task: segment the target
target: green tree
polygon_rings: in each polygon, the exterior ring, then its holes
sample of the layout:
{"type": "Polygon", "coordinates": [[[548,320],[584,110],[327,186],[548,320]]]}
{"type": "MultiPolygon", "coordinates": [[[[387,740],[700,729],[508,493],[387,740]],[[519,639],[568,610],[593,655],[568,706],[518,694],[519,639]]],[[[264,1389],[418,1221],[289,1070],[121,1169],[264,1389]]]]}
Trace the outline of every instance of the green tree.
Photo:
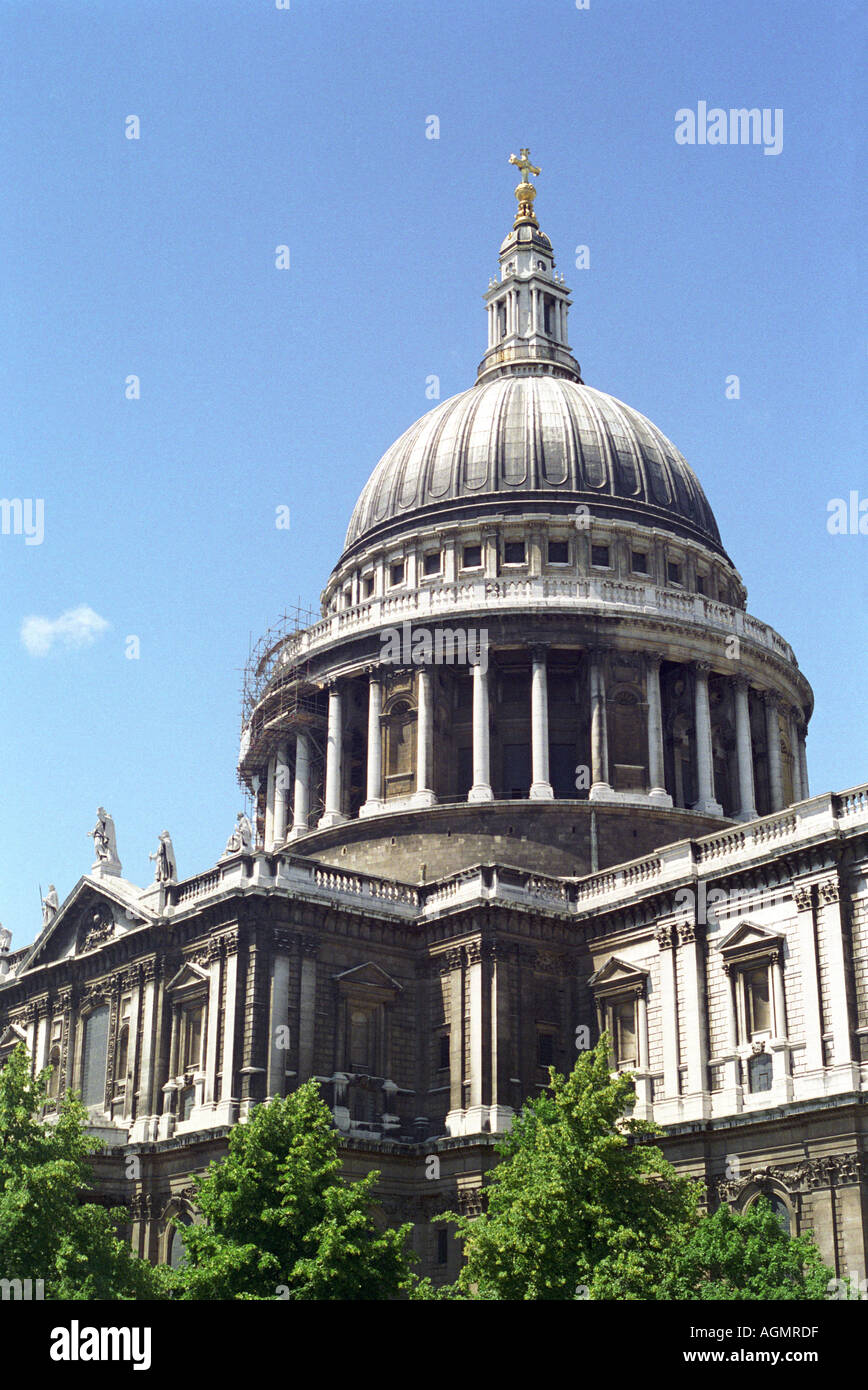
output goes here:
{"type": "Polygon", "coordinates": [[[54,1122],[44,1122],[41,1112],[47,1097],[48,1070],[33,1078],[25,1046],[17,1047],[0,1073],[0,1279],[43,1280],[45,1298],[81,1300],[151,1299],[161,1297],[161,1278],[149,1263],[137,1257],[115,1229],[129,1217],[122,1206],[111,1210],[80,1200],[92,1180],[87,1159],[102,1146],[85,1132],[86,1111],[77,1099],[70,1097],[60,1102],[54,1122]]]}
{"type": "Polygon", "coordinates": [[[764,1197],[760,1199],[745,1212],[735,1212],[722,1204],[714,1214],[699,1221],[693,1230],[682,1234],[670,1253],[669,1267],[648,1298],[675,1300],[817,1300],[826,1298],[833,1270],[824,1265],[814,1242],[807,1236],[789,1237],[764,1197]]]}
{"type": "Polygon", "coordinates": [[[226,1160],[212,1164],[197,1185],[196,1199],[203,1223],[181,1228],[186,1262],[168,1278],[177,1297],[199,1300],[228,1299],[354,1300],[392,1298],[409,1286],[411,1279],[405,1245],[410,1226],[379,1231],[370,1212],[378,1172],[350,1184],[341,1179],[338,1135],[315,1082],[310,1081],[284,1099],[278,1098],[257,1107],[248,1122],[232,1129],[226,1160]]]}
{"type": "Polygon", "coordinates": [[[700,1214],[701,1184],[678,1174],[651,1139],[663,1132],[652,1123],[627,1118],[635,1096],[632,1078],[610,1072],[609,1041],[604,1035],[594,1050],[580,1057],[568,1078],[550,1070],[550,1092],[527,1104],[499,1148],[503,1157],[488,1183],[486,1211],[478,1219],[450,1215],[464,1244],[465,1265],[454,1288],[436,1293],[426,1283],[415,1296],[523,1300],[593,1299],[822,1298],[830,1275],[809,1238],[790,1239],[766,1204],[737,1215],[722,1207],[712,1218],[700,1214]]]}

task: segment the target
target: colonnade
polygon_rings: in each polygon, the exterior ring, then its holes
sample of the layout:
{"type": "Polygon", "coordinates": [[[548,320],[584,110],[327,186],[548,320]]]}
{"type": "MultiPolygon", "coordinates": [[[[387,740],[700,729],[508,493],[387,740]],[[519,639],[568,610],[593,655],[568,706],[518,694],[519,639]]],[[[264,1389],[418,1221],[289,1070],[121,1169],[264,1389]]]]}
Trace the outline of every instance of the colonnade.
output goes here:
{"type": "MultiPolygon", "coordinates": [[[[652,806],[673,807],[672,789],[667,787],[660,654],[643,655],[646,715],[647,790],[641,793],[618,791],[612,784],[605,660],[607,649],[593,648],[588,653],[590,719],[590,801],[644,803],[652,806]]],[[[289,741],[280,745],[268,763],[264,844],[268,849],[308,833],[310,828],[312,751],[310,736],[300,729],[294,736],[294,774],[290,770],[289,741]]],[[[697,661],[690,663],[693,673],[693,722],[695,742],[696,799],[691,808],[701,815],[724,816],[723,807],[715,792],[711,705],[709,693],[710,663],[697,661]]],[[[548,651],[543,645],[530,650],[530,800],[553,800],[549,761],[548,651]]],[[[335,679],[328,686],[323,812],[317,823],[318,829],[337,825],[348,819],[343,808],[344,736],[344,681],[335,679]]],[[[490,719],[491,669],[478,663],[472,666],[472,781],[466,800],[476,803],[493,801],[490,719]]],[[[420,807],[434,805],[434,674],[431,666],[420,666],[417,673],[415,790],[399,806],[420,807]]],[[[358,815],[368,817],[398,806],[385,797],[382,739],[383,671],[379,666],[368,666],[368,705],[365,798],[358,815]]],[[[742,673],[732,679],[738,788],[736,818],[746,821],[757,817],[755,774],[749,703],[749,681],[742,673]]],[[[785,797],[780,738],[781,697],[776,691],[759,691],[765,707],[770,812],[783,809],[785,797]]],[[[793,766],[793,798],[796,802],[809,796],[804,727],[795,709],[788,714],[793,766]]]]}

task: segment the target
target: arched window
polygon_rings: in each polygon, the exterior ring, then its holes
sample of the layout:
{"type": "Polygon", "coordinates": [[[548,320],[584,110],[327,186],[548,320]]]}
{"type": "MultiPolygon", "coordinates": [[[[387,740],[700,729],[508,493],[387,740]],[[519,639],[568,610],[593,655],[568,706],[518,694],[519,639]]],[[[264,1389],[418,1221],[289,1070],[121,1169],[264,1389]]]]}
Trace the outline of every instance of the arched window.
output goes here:
{"type": "MultiPolygon", "coordinates": [[[[177,1225],[171,1227],[167,1242],[166,1253],[166,1263],[173,1269],[179,1269],[186,1261],[186,1254],[181,1231],[177,1225]]],[[[175,1213],[175,1221],[179,1222],[181,1226],[188,1226],[192,1224],[190,1217],[185,1211],[175,1213]]]]}
{"type": "Polygon", "coordinates": [[[109,1008],[107,1004],[95,1008],[87,1017],[84,1024],[84,1037],[82,1053],[82,1101],[85,1106],[105,1105],[105,1096],[109,1008]]]}
{"type": "Polygon", "coordinates": [[[415,713],[406,701],[400,701],[390,710],[387,744],[387,773],[389,777],[409,776],[413,770],[415,713]]]}

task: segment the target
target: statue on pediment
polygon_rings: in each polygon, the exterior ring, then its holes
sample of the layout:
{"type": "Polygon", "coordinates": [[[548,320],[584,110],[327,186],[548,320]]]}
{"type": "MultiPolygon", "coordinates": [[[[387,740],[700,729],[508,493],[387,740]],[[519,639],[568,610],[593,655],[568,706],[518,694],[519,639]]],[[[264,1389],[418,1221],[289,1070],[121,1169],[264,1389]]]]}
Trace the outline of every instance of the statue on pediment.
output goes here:
{"type": "Polygon", "coordinates": [[[97,813],[97,822],[93,830],[87,834],[93,838],[96,856],[96,863],[94,867],[101,866],[118,872],[121,867],[117,852],[114,822],[112,818],[103,807],[99,807],[97,813]]]}
{"type": "Polygon", "coordinates": [[[252,847],[253,835],[252,825],[248,817],[243,812],[239,812],[236,819],[236,824],[228,841],[222,857],[241,852],[250,852],[252,847]]]}
{"type": "Polygon", "coordinates": [[[53,884],[49,884],[47,893],[42,898],[42,924],[44,928],[50,924],[59,909],[59,900],[57,892],[53,884]]]}
{"type": "Polygon", "coordinates": [[[175,856],[171,838],[167,830],[160,833],[157,851],[149,855],[149,860],[155,861],[155,882],[159,883],[176,881],[177,873],[175,856]]]}

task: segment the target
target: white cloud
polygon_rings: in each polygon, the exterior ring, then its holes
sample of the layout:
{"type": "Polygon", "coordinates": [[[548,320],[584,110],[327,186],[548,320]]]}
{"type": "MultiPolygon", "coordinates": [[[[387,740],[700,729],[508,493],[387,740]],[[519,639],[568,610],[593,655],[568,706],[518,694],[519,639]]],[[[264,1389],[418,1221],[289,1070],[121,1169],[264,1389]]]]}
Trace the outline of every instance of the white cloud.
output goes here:
{"type": "Polygon", "coordinates": [[[20,636],[24,646],[31,655],[39,657],[47,655],[57,646],[65,648],[80,648],[92,645],[111,625],[86,604],[63,612],[56,620],[34,615],[27,617],[22,621],[20,636]]]}

